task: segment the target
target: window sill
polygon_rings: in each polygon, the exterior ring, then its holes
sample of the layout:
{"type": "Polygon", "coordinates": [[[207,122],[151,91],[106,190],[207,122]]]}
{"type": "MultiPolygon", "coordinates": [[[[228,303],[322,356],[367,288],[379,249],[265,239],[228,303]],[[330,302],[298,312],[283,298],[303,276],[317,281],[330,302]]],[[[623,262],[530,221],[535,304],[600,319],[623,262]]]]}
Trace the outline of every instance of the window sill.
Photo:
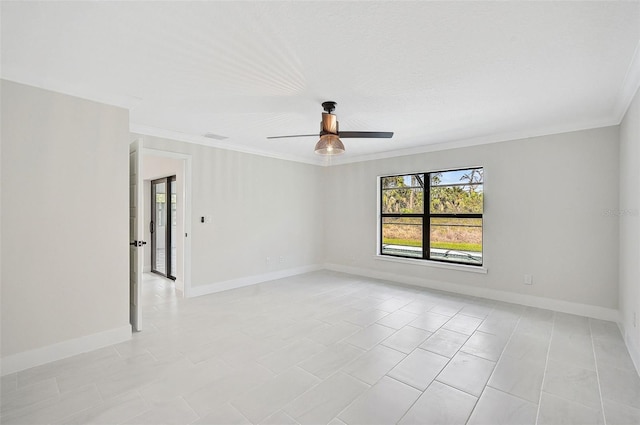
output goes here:
{"type": "Polygon", "coordinates": [[[378,260],[416,265],[430,267],[445,269],[468,272],[484,274],[488,274],[488,269],[482,266],[475,266],[459,264],[453,264],[435,261],[396,257],[377,254],[374,258],[378,260]]]}

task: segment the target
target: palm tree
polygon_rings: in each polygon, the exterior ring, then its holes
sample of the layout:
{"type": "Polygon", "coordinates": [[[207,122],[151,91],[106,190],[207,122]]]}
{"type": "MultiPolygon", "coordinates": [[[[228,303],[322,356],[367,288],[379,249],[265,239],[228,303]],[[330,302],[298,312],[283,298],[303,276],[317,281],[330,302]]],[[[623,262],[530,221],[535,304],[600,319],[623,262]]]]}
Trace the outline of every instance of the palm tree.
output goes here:
{"type": "MultiPolygon", "coordinates": [[[[477,184],[482,183],[483,181],[483,168],[478,168],[476,169],[471,169],[469,173],[463,175],[460,179],[462,181],[468,181],[469,191],[475,191],[477,184]]],[[[466,185],[462,187],[465,188],[466,185]]]]}

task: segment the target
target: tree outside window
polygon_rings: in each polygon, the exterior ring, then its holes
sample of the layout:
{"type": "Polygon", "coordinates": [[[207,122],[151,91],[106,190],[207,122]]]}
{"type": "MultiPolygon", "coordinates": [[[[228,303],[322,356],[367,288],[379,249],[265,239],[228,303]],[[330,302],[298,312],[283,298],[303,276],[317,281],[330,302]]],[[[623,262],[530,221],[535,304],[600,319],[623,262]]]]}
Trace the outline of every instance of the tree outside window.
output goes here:
{"type": "Polygon", "coordinates": [[[463,169],[388,176],[380,178],[380,223],[381,229],[380,254],[401,257],[476,265],[482,265],[483,168],[463,169]],[[425,209],[425,199],[429,201],[425,209]]]}

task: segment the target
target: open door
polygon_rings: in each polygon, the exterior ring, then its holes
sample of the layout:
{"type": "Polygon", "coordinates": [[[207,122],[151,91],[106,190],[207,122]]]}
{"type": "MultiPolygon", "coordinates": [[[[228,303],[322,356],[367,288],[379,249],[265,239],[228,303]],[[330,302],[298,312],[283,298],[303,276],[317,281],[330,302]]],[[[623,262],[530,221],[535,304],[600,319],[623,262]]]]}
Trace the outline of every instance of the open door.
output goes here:
{"type": "Polygon", "coordinates": [[[142,202],[143,196],[142,165],[142,148],[140,139],[139,139],[130,144],[130,322],[134,331],[142,331],[142,309],[140,304],[141,298],[143,271],[143,254],[142,246],[147,243],[142,240],[144,235],[143,220],[143,206],[142,202]]]}

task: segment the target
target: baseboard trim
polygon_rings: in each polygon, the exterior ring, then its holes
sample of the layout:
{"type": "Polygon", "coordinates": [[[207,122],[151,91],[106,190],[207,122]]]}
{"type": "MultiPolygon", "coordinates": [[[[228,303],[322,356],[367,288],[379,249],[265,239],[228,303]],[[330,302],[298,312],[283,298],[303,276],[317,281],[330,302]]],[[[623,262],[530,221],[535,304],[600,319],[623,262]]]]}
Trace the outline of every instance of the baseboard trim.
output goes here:
{"type": "Polygon", "coordinates": [[[180,297],[184,298],[185,290],[185,288],[184,281],[177,279],[174,282],[175,289],[179,297],[180,297]]]}
{"type": "MultiPolygon", "coordinates": [[[[619,326],[637,370],[640,371],[640,354],[625,331],[621,323],[618,310],[601,307],[491,289],[475,287],[366,269],[329,263],[322,265],[312,265],[278,271],[192,287],[188,297],[193,297],[205,295],[316,271],[323,269],[382,280],[406,285],[455,293],[498,301],[502,301],[616,322],[619,326]]],[[[131,326],[127,325],[122,327],[70,340],[44,347],[0,358],[0,375],[3,376],[47,363],[129,340],[131,336],[131,326]]]]}
{"type": "Polygon", "coordinates": [[[325,269],[403,284],[425,288],[438,290],[493,300],[507,302],[566,313],[589,317],[619,323],[619,310],[553,299],[486,288],[476,287],[446,282],[401,275],[361,268],[328,263],[324,265],[325,269]]]}
{"type": "Polygon", "coordinates": [[[283,278],[320,270],[324,267],[320,265],[310,265],[294,268],[281,270],[258,275],[254,275],[230,280],[222,281],[204,285],[192,286],[187,296],[190,298],[224,291],[243,287],[283,278]]]}
{"type": "Polygon", "coordinates": [[[640,344],[637,344],[633,339],[630,333],[626,329],[623,322],[618,322],[618,326],[620,331],[623,336],[624,341],[637,372],[640,376],[640,344]]]}
{"type": "Polygon", "coordinates": [[[0,375],[3,376],[37,366],[94,350],[129,340],[132,334],[131,325],[127,325],[121,327],[73,339],[47,346],[7,356],[0,359],[0,375]]]}

